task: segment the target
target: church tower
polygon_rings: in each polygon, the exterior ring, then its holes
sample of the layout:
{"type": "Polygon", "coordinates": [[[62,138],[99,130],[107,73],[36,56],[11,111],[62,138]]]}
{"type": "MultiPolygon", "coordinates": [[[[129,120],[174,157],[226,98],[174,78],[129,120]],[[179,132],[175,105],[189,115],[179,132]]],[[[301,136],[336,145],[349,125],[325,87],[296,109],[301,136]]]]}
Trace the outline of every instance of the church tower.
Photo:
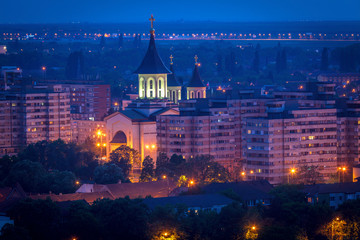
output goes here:
{"type": "Polygon", "coordinates": [[[157,52],[155,42],[155,30],[153,26],[153,22],[155,21],[152,14],[150,20],[151,24],[150,35],[150,40],[147,52],[141,64],[138,68],[134,73],[138,74],[139,86],[139,99],[162,99],[167,98],[167,75],[171,73],[169,69],[165,66],[157,52]]]}
{"type": "Polygon", "coordinates": [[[195,68],[194,68],[192,77],[186,88],[187,94],[187,99],[204,98],[206,98],[206,88],[204,84],[201,79],[199,72],[198,65],[199,65],[197,61],[198,59],[197,55],[195,55],[195,68]]]}
{"type": "Polygon", "coordinates": [[[168,93],[167,96],[169,99],[171,101],[176,104],[177,104],[180,99],[181,101],[181,83],[180,85],[176,78],[173,65],[173,57],[171,54],[170,59],[170,71],[173,73],[168,75],[167,84],[168,93]]]}

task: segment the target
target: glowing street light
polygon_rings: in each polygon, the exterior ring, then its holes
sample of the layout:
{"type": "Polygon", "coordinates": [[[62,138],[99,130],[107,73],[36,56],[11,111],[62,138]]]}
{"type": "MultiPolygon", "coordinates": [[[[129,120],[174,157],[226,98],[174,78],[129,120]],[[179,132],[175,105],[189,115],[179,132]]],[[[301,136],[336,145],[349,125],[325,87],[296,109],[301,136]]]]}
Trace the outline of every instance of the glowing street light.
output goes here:
{"type": "Polygon", "coordinates": [[[343,179],[342,181],[344,182],[344,176],[347,169],[346,167],[338,167],[339,173],[339,182],[341,182],[341,174],[343,179]]]}
{"type": "Polygon", "coordinates": [[[43,67],[41,68],[43,72],[43,78],[45,81],[46,77],[46,72],[47,68],[45,66],[41,66],[43,67]]]}
{"type": "Polygon", "coordinates": [[[104,133],[99,129],[96,133],[97,137],[100,138],[100,143],[97,143],[97,147],[100,147],[100,156],[101,160],[103,156],[102,153],[102,148],[105,147],[106,147],[106,143],[103,143],[103,137],[104,137],[107,135],[104,133]]]}
{"type": "Polygon", "coordinates": [[[293,178],[293,176],[296,172],[296,169],[295,168],[291,168],[290,170],[290,174],[288,175],[288,184],[290,184],[290,176],[291,174],[291,178],[293,178]]]}

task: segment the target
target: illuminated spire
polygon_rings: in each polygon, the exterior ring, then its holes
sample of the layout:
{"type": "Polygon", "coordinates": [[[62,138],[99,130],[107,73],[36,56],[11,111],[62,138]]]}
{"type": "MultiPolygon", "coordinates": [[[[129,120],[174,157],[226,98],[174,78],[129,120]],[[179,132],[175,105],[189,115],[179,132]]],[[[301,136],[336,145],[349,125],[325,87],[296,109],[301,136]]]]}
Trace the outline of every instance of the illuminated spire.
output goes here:
{"type": "Polygon", "coordinates": [[[155,20],[155,19],[151,13],[151,18],[148,20],[151,22],[151,26],[150,33],[153,35],[155,33],[155,29],[154,28],[153,23],[155,20]]]}
{"type": "Polygon", "coordinates": [[[195,65],[198,65],[198,56],[196,54],[194,58],[195,60],[195,65]]]}
{"type": "Polygon", "coordinates": [[[170,65],[173,65],[173,58],[174,58],[171,54],[169,58],[170,58],[170,65]]]}
{"type": "Polygon", "coordinates": [[[155,40],[155,31],[153,27],[153,23],[155,20],[152,14],[150,19],[149,19],[151,23],[150,38],[148,49],[141,64],[138,68],[134,73],[137,74],[169,74],[171,73],[164,64],[161,59],[156,49],[155,40]]]}

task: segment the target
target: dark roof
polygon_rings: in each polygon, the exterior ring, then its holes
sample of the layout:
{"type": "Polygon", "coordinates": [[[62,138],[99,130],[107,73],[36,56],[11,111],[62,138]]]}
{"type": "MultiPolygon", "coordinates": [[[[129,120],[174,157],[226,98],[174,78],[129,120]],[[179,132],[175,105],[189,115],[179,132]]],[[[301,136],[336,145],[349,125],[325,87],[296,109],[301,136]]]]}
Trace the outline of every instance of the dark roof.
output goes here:
{"type": "Polygon", "coordinates": [[[151,34],[150,35],[150,40],[149,44],[148,49],[143,60],[141,64],[138,68],[134,73],[137,74],[167,74],[171,73],[169,69],[165,66],[157,52],[155,42],[155,38],[153,33],[151,34]]]}
{"type": "Polygon", "coordinates": [[[349,183],[344,183],[326,184],[322,184],[310,185],[304,186],[304,190],[303,191],[308,194],[320,194],[339,193],[351,193],[360,192],[360,182],[347,182],[349,183]]]}
{"type": "Polygon", "coordinates": [[[269,182],[265,181],[254,181],[252,182],[248,182],[226,183],[213,183],[203,187],[203,191],[210,194],[211,193],[220,193],[228,190],[232,190],[234,192],[243,200],[269,199],[273,198],[272,197],[268,192],[272,189],[272,185],[269,182]]]}
{"type": "Polygon", "coordinates": [[[187,86],[188,87],[205,87],[205,86],[201,79],[198,68],[198,64],[195,64],[195,68],[194,68],[192,77],[190,81],[187,86]]]}
{"type": "Polygon", "coordinates": [[[116,133],[114,137],[110,143],[125,143],[125,144],[127,143],[127,139],[125,134],[123,133],[125,132],[120,131],[116,133]]]}
{"type": "Polygon", "coordinates": [[[178,111],[174,109],[169,107],[165,107],[157,111],[152,113],[150,116],[151,117],[155,117],[164,113],[170,110],[178,111]]]}
{"type": "Polygon", "coordinates": [[[57,195],[53,194],[35,195],[30,196],[30,198],[35,199],[45,199],[50,198],[52,201],[57,202],[75,201],[84,200],[90,204],[94,202],[95,200],[99,199],[103,199],[105,198],[113,200],[115,199],[113,195],[107,191],[103,191],[105,192],[99,192],[81,193],[61,194],[57,195]]]}
{"type": "Polygon", "coordinates": [[[173,87],[180,86],[182,85],[180,84],[179,83],[176,78],[173,67],[173,64],[170,65],[170,70],[172,73],[173,74],[169,74],[167,78],[167,84],[168,88],[170,85],[170,87],[175,86],[173,87]]]}
{"type": "Polygon", "coordinates": [[[147,198],[143,200],[143,203],[147,205],[150,209],[154,209],[158,206],[162,206],[171,205],[169,206],[183,205],[189,208],[193,208],[196,207],[204,209],[205,208],[211,208],[215,206],[225,206],[232,203],[234,201],[233,200],[229,198],[219,194],[205,194],[201,195],[190,195],[173,197],[153,198],[147,198]]]}
{"type": "Polygon", "coordinates": [[[119,112],[132,120],[141,120],[146,119],[146,116],[136,111],[132,110],[123,110],[125,111],[121,111],[119,112]]]}
{"type": "Polygon", "coordinates": [[[26,193],[24,191],[20,185],[20,184],[17,183],[15,187],[11,188],[9,187],[1,188],[0,191],[0,212],[6,212],[14,206],[18,201],[27,197],[26,193]]]}
{"type": "Polygon", "coordinates": [[[105,185],[109,190],[115,198],[122,198],[129,195],[129,198],[136,198],[140,197],[144,198],[150,195],[155,198],[160,197],[166,197],[176,186],[175,182],[169,181],[155,181],[151,182],[131,183],[109,184],[105,185]]]}

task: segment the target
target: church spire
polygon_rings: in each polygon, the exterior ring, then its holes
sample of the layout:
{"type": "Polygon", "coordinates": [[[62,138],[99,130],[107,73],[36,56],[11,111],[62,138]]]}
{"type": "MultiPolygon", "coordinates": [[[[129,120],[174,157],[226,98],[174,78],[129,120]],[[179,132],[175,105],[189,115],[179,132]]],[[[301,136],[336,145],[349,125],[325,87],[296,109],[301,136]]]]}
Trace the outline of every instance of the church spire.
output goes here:
{"type": "Polygon", "coordinates": [[[152,35],[154,35],[155,31],[153,23],[155,20],[155,19],[151,13],[151,18],[148,20],[151,22],[151,26],[150,33],[152,35]]]}
{"type": "Polygon", "coordinates": [[[149,20],[151,23],[150,35],[150,39],[148,49],[146,53],[142,62],[138,68],[134,73],[137,74],[167,74],[171,73],[164,64],[161,59],[156,49],[155,40],[155,31],[153,23],[155,20],[153,16],[152,14],[149,20]]]}
{"type": "Polygon", "coordinates": [[[177,80],[177,79],[175,75],[173,63],[173,58],[174,58],[171,54],[170,57],[170,68],[171,74],[168,75],[167,82],[168,87],[182,86],[181,85],[177,80]]]}
{"type": "Polygon", "coordinates": [[[201,79],[198,67],[199,65],[198,61],[198,57],[196,54],[194,58],[195,60],[195,68],[194,68],[192,77],[187,86],[188,87],[205,87],[205,86],[201,79]]]}

